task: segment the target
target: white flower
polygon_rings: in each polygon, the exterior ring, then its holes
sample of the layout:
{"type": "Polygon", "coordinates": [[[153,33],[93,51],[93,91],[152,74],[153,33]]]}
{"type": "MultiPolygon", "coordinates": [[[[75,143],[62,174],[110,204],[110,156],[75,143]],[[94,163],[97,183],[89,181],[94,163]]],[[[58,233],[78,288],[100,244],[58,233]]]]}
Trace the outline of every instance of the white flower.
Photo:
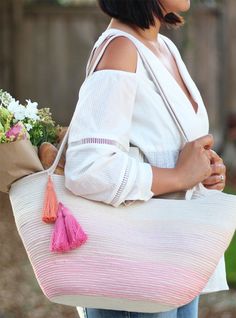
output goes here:
{"type": "Polygon", "coordinates": [[[16,120],[22,120],[26,118],[26,108],[24,106],[20,105],[19,106],[19,107],[14,110],[14,116],[16,120]]]}
{"type": "Polygon", "coordinates": [[[29,131],[34,127],[30,124],[25,124],[25,126],[27,130],[28,131],[29,131]]]}
{"type": "Polygon", "coordinates": [[[16,101],[14,98],[10,103],[8,107],[8,110],[14,114],[14,118],[17,120],[23,120],[25,117],[25,107],[19,104],[19,101],[16,101]]]}
{"type": "Polygon", "coordinates": [[[17,109],[18,109],[20,105],[19,106],[19,101],[17,101],[13,98],[9,104],[7,108],[8,108],[8,110],[14,114],[17,109]]]}
{"type": "Polygon", "coordinates": [[[26,100],[27,104],[26,107],[26,111],[25,113],[27,118],[34,120],[38,120],[39,118],[39,116],[37,116],[38,110],[37,108],[38,104],[37,102],[31,102],[30,98],[29,100],[26,100]]]}
{"type": "Polygon", "coordinates": [[[0,92],[0,106],[8,107],[8,106],[13,99],[13,98],[10,94],[6,92],[1,89],[0,92]]]}
{"type": "Polygon", "coordinates": [[[26,100],[27,104],[26,107],[29,108],[33,109],[37,109],[38,103],[37,102],[33,102],[29,99],[30,100],[26,100]]]}

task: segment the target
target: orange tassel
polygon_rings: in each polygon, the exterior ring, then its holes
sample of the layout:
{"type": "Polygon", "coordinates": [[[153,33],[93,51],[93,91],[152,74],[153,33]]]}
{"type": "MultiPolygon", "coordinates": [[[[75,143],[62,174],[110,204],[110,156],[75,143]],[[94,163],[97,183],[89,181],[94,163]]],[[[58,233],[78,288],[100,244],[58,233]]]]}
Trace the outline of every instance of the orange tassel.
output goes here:
{"type": "Polygon", "coordinates": [[[45,194],[42,219],[45,223],[53,223],[56,221],[57,217],[58,203],[52,180],[50,175],[49,175],[46,189],[45,194]]]}

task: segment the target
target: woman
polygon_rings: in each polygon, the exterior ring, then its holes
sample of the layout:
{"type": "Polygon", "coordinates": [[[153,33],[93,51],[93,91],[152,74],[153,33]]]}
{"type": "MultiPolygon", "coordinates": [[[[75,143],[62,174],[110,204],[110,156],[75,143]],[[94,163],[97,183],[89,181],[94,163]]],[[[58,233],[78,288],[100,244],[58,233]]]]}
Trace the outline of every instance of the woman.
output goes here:
{"type": "MultiPolygon", "coordinates": [[[[225,185],[225,167],[222,160],[213,150],[213,137],[208,134],[208,119],[205,107],[198,91],[187,71],[177,49],[171,41],[158,32],[162,24],[173,26],[183,25],[183,19],[175,12],[186,12],[190,6],[189,0],[98,0],[102,10],[111,17],[111,22],[96,42],[87,66],[87,72],[95,62],[88,93],[84,95],[78,111],[74,118],[70,133],[66,159],[65,175],[67,188],[77,195],[93,200],[101,201],[116,207],[122,204],[131,204],[136,200],[148,200],[153,197],[174,195],[184,199],[192,195],[194,187],[201,181],[207,189],[223,190],[225,185]],[[138,52],[137,47],[143,52],[159,80],[165,94],[180,116],[184,127],[191,135],[191,141],[186,143],[167,109],[163,100],[148,73],[138,52]],[[124,150],[129,150],[129,143],[139,148],[144,157],[144,163],[130,157],[124,150]],[[117,35],[106,47],[102,56],[98,59],[99,54],[104,47],[109,36],[117,35]]],[[[199,295],[190,303],[171,311],[152,314],[87,308],[83,311],[88,318],[121,318],[125,317],[150,318],[195,318],[198,314],[199,295]]],[[[226,280],[224,258],[222,257],[213,275],[202,293],[229,289],[226,280]]]]}

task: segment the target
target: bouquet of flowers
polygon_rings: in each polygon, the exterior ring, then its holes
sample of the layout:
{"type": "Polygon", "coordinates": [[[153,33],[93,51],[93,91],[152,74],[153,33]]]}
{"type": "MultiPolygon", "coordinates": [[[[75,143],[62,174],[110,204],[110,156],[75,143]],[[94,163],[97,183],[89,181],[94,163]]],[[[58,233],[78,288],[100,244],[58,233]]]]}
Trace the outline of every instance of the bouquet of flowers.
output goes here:
{"type": "Polygon", "coordinates": [[[0,191],[4,192],[8,192],[12,183],[18,179],[35,172],[42,171],[44,168],[38,155],[38,150],[45,142],[53,146],[57,141],[58,132],[60,131],[60,127],[53,121],[49,108],[44,108],[38,109],[38,104],[30,100],[26,100],[26,104],[22,105],[19,101],[14,99],[10,94],[0,89],[0,191]]]}

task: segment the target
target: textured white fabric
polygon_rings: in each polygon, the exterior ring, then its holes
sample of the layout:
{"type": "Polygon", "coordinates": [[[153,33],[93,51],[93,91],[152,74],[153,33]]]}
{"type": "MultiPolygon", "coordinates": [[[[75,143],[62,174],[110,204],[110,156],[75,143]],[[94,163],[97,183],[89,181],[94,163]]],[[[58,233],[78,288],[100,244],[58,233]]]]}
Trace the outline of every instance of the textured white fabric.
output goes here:
{"type": "MultiPolygon", "coordinates": [[[[155,86],[144,67],[139,54],[136,74],[114,70],[104,70],[95,72],[85,80],[80,90],[79,99],[69,137],[68,149],[66,155],[65,175],[67,188],[76,194],[89,199],[105,202],[116,207],[123,203],[131,204],[136,200],[149,200],[153,195],[151,190],[152,178],[151,165],[171,168],[175,166],[179,151],[183,147],[184,141],[155,86]],[[128,156],[125,150],[129,151],[129,143],[139,147],[143,153],[146,162],[140,162],[128,156]]],[[[183,91],[171,75],[148,48],[138,41],[137,42],[152,64],[155,71],[159,73],[162,86],[175,106],[185,128],[191,131],[192,140],[208,133],[209,125],[207,113],[199,91],[190,76],[181,58],[177,49],[171,41],[160,34],[160,39],[166,42],[175,58],[180,72],[187,87],[198,105],[197,114],[183,91]]],[[[202,293],[229,289],[226,279],[224,257],[222,257],[213,275],[202,293]]],[[[108,29],[100,36],[94,47],[98,47],[107,36],[116,33],[126,36],[133,40],[131,36],[124,32],[114,29],[108,29]]]]}

